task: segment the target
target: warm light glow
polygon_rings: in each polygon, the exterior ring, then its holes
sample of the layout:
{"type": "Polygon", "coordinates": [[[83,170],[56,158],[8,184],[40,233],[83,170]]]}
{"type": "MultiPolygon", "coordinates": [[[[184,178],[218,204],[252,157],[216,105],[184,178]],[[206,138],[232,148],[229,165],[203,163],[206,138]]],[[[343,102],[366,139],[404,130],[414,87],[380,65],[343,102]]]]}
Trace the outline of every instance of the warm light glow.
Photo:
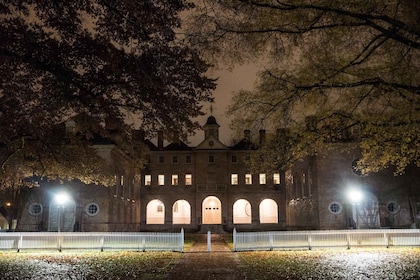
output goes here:
{"type": "Polygon", "coordinates": [[[363,197],[363,193],[360,190],[356,189],[351,189],[348,193],[348,197],[350,201],[354,204],[354,203],[358,203],[362,201],[363,197]]]}
{"type": "Polygon", "coordinates": [[[67,193],[60,193],[55,196],[55,200],[58,205],[61,206],[65,204],[69,201],[69,197],[67,193]]]}
{"type": "Polygon", "coordinates": [[[11,203],[10,202],[6,202],[6,206],[9,207],[11,206],[11,203]]]}

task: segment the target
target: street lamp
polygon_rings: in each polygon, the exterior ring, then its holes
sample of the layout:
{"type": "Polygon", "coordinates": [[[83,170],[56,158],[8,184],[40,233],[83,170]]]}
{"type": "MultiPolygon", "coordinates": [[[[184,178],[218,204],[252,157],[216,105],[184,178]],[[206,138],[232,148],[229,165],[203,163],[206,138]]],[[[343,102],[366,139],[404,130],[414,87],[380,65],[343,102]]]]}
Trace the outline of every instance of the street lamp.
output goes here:
{"type": "Polygon", "coordinates": [[[58,232],[62,231],[61,230],[61,208],[65,208],[64,207],[66,203],[69,199],[69,198],[68,194],[64,193],[60,193],[56,195],[54,199],[57,205],[58,211],[58,216],[57,220],[58,224],[58,232]]]}
{"type": "Polygon", "coordinates": [[[358,207],[363,199],[363,192],[358,189],[353,188],[355,189],[350,189],[347,194],[352,206],[352,217],[356,224],[356,229],[360,228],[359,227],[359,220],[358,207]]]}

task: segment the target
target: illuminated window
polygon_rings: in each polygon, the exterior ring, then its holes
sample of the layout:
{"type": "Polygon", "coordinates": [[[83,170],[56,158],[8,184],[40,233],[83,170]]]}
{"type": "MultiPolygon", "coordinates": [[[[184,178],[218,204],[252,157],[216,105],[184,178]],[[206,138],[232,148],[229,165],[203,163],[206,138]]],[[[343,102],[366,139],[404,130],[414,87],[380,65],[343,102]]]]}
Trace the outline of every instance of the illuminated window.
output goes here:
{"type": "Polygon", "coordinates": [[[273,182],[275,185],[279,185],[280,183],[280,174],[278,173],[274,173],[273,176],[273,182]]]}
{"type": "Polygon", "coordinates": [[[162,185],[160,186],[164,185],[164,175],[158,175],[158,185],[162,185]]]}
{"type": "Polygon", "coordinates": [[[343,208],[341,204],[337,202],[332,202],[331,204],[330,202],[329,208],[328,208],[331,213],[337,215],[341,213],[343,208]]]}
{"type": "Polygon", "coordinates": [[[163,204],[159,204],[158,206],[157,204],[157,212],[159,213],[163,212],[163,207],[164,209],[163,204]]]}
{"type": "Polygon", "coordinates": [[[249,185],[252,184],[252,175],[250,174],[245,174],[245,184],[249,185]]]}
{"type": "Polygon", "coordinates": [[[231,174],[231,184],[233,185],[237,185],[238,183],[238,174],[231,174]]]}
{"type": "Polygon", "coordinates": [[[192,185],[192,174],[186,174],[185,177],[185,185],[192,185]]]}
{"type": "Polygon", "coordinates": [[[163,164],[165,160],[164,161],[164,157],[165,156],[161,155],[159,156],[158,157],[158,162],[159,164],[163,164]]]}
{"type": "Polygon", "coordinates": [[[259,174],[259,184],[264,185],[266,184],[266,174],[259,174]]]}
{"type": "Polygon", "coordinates": [[[172,185],[178,185],[178,175],[174,174],[176,175],[172,175],[172,185]]]}
{"type": "Polygon", "coordinates": [[[150,186],[151,184],[151,175],[145,175],[145,184],[146,186],[150,186]]]}

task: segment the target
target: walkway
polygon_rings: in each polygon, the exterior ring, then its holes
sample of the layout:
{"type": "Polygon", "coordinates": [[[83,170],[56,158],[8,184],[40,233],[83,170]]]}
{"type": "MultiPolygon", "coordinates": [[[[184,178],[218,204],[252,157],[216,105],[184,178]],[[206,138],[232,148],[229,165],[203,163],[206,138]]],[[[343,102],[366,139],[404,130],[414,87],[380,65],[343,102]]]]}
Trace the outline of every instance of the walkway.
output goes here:
{"type": "Polygon", "coordinates": [[[232,280],[240,280],[247,279],[239,264],[238,255],[231,250],[224,241],[223,235],[219,234],[211,234],[211,252],[207,251],[207,234],[198,234],[193,236],[196,241],[193,246],[187,249],[182,255],[181,259],[170,273],[169,279],[192,279],[197,280],[206,279],[211,280],[215,279],[232,280]]]}

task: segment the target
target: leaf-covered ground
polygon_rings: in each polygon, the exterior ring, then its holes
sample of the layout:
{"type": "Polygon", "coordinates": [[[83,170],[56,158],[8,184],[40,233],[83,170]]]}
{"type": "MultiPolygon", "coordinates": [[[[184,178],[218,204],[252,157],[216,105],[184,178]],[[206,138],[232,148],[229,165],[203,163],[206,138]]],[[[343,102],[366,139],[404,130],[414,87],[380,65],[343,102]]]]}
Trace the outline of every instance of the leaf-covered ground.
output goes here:
{"type": "Polygon", "coordinates": [[[420,248],[376,248],[370,249],[295,251],[231,252],[193,252],[189,253],[165,252],[45,252],[0,252],[0,279],[155,279],[183,279],[187,275],[196,275],[204,279],[420,279],[420,248]],[[202,268],[207,265],[209,274],[205,276],[202,268]],[[209,266],[218,266],[220,270],[214,270],[209,266]],[[233,258],[237,262],[231,262],[228,258],[233,258]],[[197,269],[197,273],[186,273],[197,269]],[[229,271],[228,275],[222,272],[229,271]]]}
{"type": "Polygon", "coordinates": [[[420,279],[420,248],[376,248],[371,249],[332,250],[298,251],[251,252],[241,253],[242,264],[248,272],[250,279],[420,279]]]}

